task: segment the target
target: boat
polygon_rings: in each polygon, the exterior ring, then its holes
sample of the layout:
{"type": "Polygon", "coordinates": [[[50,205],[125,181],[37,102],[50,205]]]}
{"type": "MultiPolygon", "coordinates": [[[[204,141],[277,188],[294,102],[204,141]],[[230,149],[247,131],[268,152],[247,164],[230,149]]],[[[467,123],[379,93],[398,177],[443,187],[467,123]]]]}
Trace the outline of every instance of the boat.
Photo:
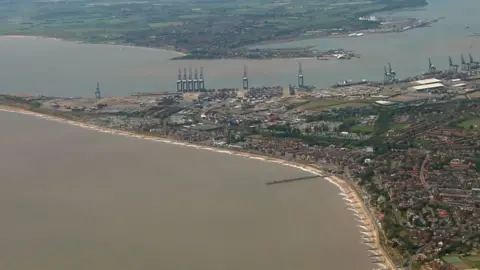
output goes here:
{"type": "Polygon", "coordinates": [[[357,81],[347,80],[336,84],[332,86],[332,88],[336,88],[340,87],[351,86],[367,84],[370,82],[364,79],[360,81],[357,81]]]}

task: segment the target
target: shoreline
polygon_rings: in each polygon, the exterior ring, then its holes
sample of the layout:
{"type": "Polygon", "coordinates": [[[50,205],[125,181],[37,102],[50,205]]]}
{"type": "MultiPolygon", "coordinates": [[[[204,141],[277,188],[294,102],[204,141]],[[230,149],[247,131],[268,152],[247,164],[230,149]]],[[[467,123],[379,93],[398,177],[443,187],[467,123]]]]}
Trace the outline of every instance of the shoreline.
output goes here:
{"type": "Polygon", "coordinates": [[[321,177],[340,189],[340,194],[346,202],[348,209],[353,212],[355,216],[362,220],[353,219],[362,225],[357,225],[361,234],[370,236],[369,240],[373,237],[373,243],[364,244],[375,249],[369,251],[379,255],[383,262],[372,262],[373,265],[378,264],[383,267],[379,269],[385,269],[396,270],[395,265],[382,246],[380,238],[380,232],[377,230],[376,221],[371,212],[364,203],[361,197],[353,187],[345,180],[333,175],[327,175],[321,169],[314,166],[302,164],[258,154],[244,152],[232,149],[228,149],[211,146],[204,146],[163,137],[144,135],[138,133],[113,129],[105,128],[46,114],[35,112],[29,110],[7,105],[0,105],[0,112],[9,112],[32,116],[48,120],[79,127],[99,132],[106,133],[140,139],[144,139],[152,141],[182,146],[219,153],[233,155],[251,159],[261,160],[263,162],[275,163],[301,170],[321,177]]]}
{"type": "MultiPolygon", "coordinates": [[[[277,59],[284,60],[292,59],[299,60],[305,59],[306,60],[316,60],[316,57],[301,57],[297,58],[293,57],[287,58],[267,58],[263,59],[247,58],[223,58],[201,59],[180,59],[181,57],[188,56],[189,54],[181,52],[171,49],[139,46],[122,44],[95,43],[91,43],[83,41],[77,40],[71,40],[60,38],[44,36],[34,35],[25,35],[8,34],[4,35],[0,35],[0,39],[2,37],[6,38],[23,39],[31,38],[32,39],[40,39],[58,41],[69,42],[77,44],[92,45],[100,45],[116,47],[123,48],[136,49],[157,50],[174,53],[178,55],[169,59],[169,61],[204,61],[227,60],[246,60],[250,61],[263,60],[273,60],[277,59]]],[[[309,37],[305,38],[300,38],[284,40],[273,40],[247,46],[244,48],[249,48],[254,46],[280,43],[287,43],[310,39],[314,39],[325,38],[323,37],[309,37]]],[[[339,36],[334,38],[340,38],[339,36]]]]}
{"type": "MultiPolygon", "coordinates": [[[[354,33],[349,33],[333,35],[317,36],[301,36],[294,38],[289,38],[274,40],[264,41],[254,44],[246,46],[249,48],[254,48],[258,46],[261,46],[277,44],[286,44],[305,40],[336,39],[359,38],[368,36],[377,35],[396,34],[400,34],[412,31],[416,29],[429,27],[438,21],[433,21],[426,25],[418,27],[412,27],[408,29],[401,31],[370,31],[376,29],[365,29],[364,31],[360,30],[356,32],[362,32],[363,36],[348,36],[354,33]]],[[[436,20],[441,20],[445,17],[441,17],[436,20]]]]}
{"type": "Polygon", "coordinates": [[[90,43],[82,41],[76,40],[71,40],[60,38],[44,36],[32,35],[12,35],[8,34],[6,35],[0,35],[0,37],[23,39],[29,38],[36,39],[52,40],[57,41],[69,42],[78,44],[91,45],[100,45],[116,47],[123,48],[131,48],[140,49],[153,50],[157,50],[174,53],[178,55],[173,57],[172,58],[184,56],[189,55],[172,49],[160,48],[150,47],[138,46],[122,44],[118,44],[98,43],[90,43]]]}
{"type": "MultiPolygon", "coordinates": [[[[277,60],[275,59],[286,60],[290,59],[299,60],[316,60],[316,57],[309,57],[271,58],[260,59],[250,58],[223,58],[201,59],[196,58],[188,59],[180,59],[190,54],[177,51],[173,49],[140,46],[123,44],[95,43],[91,43],[79,40],[72,40],[61,38],[45,36],[35,35],[4,34],[6,35],[0,35],[0,37],[23,39],[29,38],[34,39],[40,39],[57,41],[70,42],[77,44],[92,45],[100,45],[132,49],[157,50],[165,52],[174,53],[175,55],[170,58],[169,61],[204,61],[227,60],[244,60],[248,61],[265,60],[277,60]]],[[[341,35],[318,36],[305,36],[294,38],[275,40],[271,40],[249,45],[248,45],[243,48],[251,49],[260,46],[279,44],[287,44],[306,40],[329,39],[337,39],[354,38],[356,37],[351,37],[346,34],[339,34],[341,35]]],[[[378,34],[403,33],[411,30],[400,32],[365,32],[363,36],[357,38],[378,34]]],[[[414,27],[410,30],[416,29],[414,27]]]]}
{"type": "Polygon", "coordinates": [[[366,37],[374,35],[378,35],[395,34],[393,33],[399,34],[411,31],[421,27],[416,27],[418,28],[413,28],[403,31],[376,32],[361,32],[365,35],[359,36],[348,36],[348,34],[329,35],[325,36],[305,36],[294,38],[283,39],[266,41],[254,44],[247,46],[248,48],[252,47],[269,45],[278,44],[285,44],[302,41],[307,40],[311,40],[332,39],[336,39],[359,38],[366,37]]]}

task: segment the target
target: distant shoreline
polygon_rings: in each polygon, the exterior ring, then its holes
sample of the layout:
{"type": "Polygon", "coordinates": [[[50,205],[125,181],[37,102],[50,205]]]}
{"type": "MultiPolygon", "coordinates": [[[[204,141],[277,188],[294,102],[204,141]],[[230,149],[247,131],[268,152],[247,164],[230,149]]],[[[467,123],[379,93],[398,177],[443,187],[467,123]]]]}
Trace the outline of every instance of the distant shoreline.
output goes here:
{"type": "MultiPolygon", "coordinates": [[[[303,57],[283,58],[281,57],[260,59],[240,57],[234,58],[187,58],[191,54],[181,52],[168,48],[139,46],[135,45],[122,44],[94,43],[78,40],[73,40],[48,36],[32,35],[5,34],[7,35],[0,35],[0,37],[11,38],[25,39],[29,38],[36,39],[54,40],[58,41],[69,42],[88,45],[100,45],[113,46],[123,48],[132,48],[154,50],[174,53],[177,56],[173,56],[168,60],[173,61],[192,60],[190,61],[207,60],[262,60],[285,59],[317,59],[314,57],[303,57]]],[[[264,41],[262,42],[245,46],[248,49],[253,49],[258,46],[277,44],[286,44],[305,40],[351,38],[360,38],[367,36],[379,34],[403,33],[417,28],[412,28],[408,30],[400,32],[361,32],[365,35],[358,37],[352,37],[345,34],[322,36],[299,36],[294,38],[290,38],[264,41]]]]}
{"type": "Polygon", "coordinates": [[[78,121],[69,120],[64,118],[13,106],[5,105],[0,105],[0,112],[7,112],[23,114],[61,123],[84,128],[95,131],[115,135],[119,135],[141,139],[149,140],[168,144],[184,146],[197,149],[238,156],[246,158],[260,160],[264,162],[275,163],[304,171],[319,176],[338,187],[344,200],[350,201],[346,205],[351,207],[347,208],[354,212],[354,216],[362,217],[363,221],[367,220],[368,224],[363,223],[364,226],[358,225],[356,226],[366,228],[366,232],[375,238],[374,243],[375,248],[381,252],[382,256],[385,260],[385,264],[391,269],[395,269],[395,265],[381,244],[379,236],[380,233],[375,225],[376,221],[370,211],[354,188],[345,180],[333,175],[327,175],[319,168],[315,166],[302,164],[268,156],[259,154],[244,152],[229,148],[223,148],[211,146],[205,146],[177,140],[166,137],[153,136],[132,132],[106,128],[99,126],[88,124],[78,121]]]}
{"type": "Polygon", "coordinates": [[[170,49],[140,46],[121,44],[96,43],[91,43],[83,41],[75,40],[71,40],[53,37],[46,36],[30,35],[12,35],[8,34],[10,35],[0,35],[0,37],[9,38],[27,39],[28,38],[36,39],[53,40],[80,44],[91,45],[100,45],[111,46],[127,48],[148,49],[149,50],[159,50],[174,53],[178,55],[171,58],[182,56],[186,56],[187,54],[170,49]]]}
{"type": "Polygon", "coordinates": [[[440,20],[445,19],[445,17],[441,17],[434,20],[430,21],[425,25],[414,27],[409,28],[402,31],[372,31],[373,29],[358,30],[356,33],[362,33],[362,36],[348,36],[354,33],[348,33],[332,35],[314,36],[316,35],[308,36],[301,36],[289,38],[274,40],[263,41],[258,43],[247,46],[249,48],[253,48],[257,46],[276,44],[280,44],[296,42],[306,40],[324,39],[328,39],[361,38],[366,36],[388,34],[395,34],[393,33],[399,34],[411,31],[419,28],[423,28],[428,27],[440,20]]]}
{"type": "Polygon", "coordinates": [[[288,38],[284,39],[274,40],[265,41],[248,46],[249,48],[253,48],[257,46],[269,45],[276,44],[283,44],[290,43],[307,40],[326,39],[358,39],[364,37],[375,35],[395,34],[393,33],[399,34],[411,31],[419,28],[423,28],[427,26],[419,27],[412,28],[402,31],[393,31],[379,32],[357,31],[364,34],[361,36],[349,36],[349,34],[328,35],[326,36],[302,36],[295,38],[288,38]]]}

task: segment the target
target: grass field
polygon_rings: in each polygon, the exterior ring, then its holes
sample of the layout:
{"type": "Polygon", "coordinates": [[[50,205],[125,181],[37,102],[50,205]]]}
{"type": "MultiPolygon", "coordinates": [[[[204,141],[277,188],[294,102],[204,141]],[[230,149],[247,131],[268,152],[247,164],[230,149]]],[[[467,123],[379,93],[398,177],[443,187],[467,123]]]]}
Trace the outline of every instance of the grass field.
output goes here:
{"type": "Polygon", "coordinates": [[[373,133],[373,127],[371,126],[359,125],[358,125],[351,127],[350,131],[351,130],[353,132],[362,133],[366,134],[367,133],[373,133]]]}
{"type": "Polygon", "coordinates": [[[393,125],[393,129],[397,131],[400,130],[401,130],[409,126],[409,124],[407,123],[398,123],[393,125]]]}
{"type": "Polygon", "coordinates": [[[297,107],[304,110],[315,111],[320,111],[334,109],[349,108],[359,108],[364,107],[370,105],[372,101],[368,100],[364,100],[348,101],[344,100],[326,99],[317,99],[297,107]]]}
{"type": "Polygon", "coordinates": [[[453,265],[454,266],[458,269],[465,269],[480,268],[480,258],[479,254],[474,256],[469,256],[462,258],[455,256],[450,256],[442,257],[442,260],[453,265]]]}
{"type": "Polygon", "coordinates": [[[476,129],[480,128],[480,118],[472,118],[474,119],[469,119],[461,122],[457,125],[460,126],[460,127],[468,129],[469,128],[472,126],[476,129]]]}
{"type": "Polygon", "coordinates": [[[476,256],[471,256],[465,257],[465,259],[471,262],[480,262],[480,255],[474,255],[476,256]]]}
{"type": "Polygon", "coordinates": [[[446,257],[442,257],[442,260],[446,262],[447,263],[452,263],[450,264],[458,263],[462,263],[462,261],[459,257],[455,256],[444,256],[446,257]]]}
{"type": "Polygon", "coordinates": [[[464,258],[465,261],[469,263],[472,267],[479,268],[480,270],[480,255],[476,255],[474,256],[469,256],[464,258]]]}

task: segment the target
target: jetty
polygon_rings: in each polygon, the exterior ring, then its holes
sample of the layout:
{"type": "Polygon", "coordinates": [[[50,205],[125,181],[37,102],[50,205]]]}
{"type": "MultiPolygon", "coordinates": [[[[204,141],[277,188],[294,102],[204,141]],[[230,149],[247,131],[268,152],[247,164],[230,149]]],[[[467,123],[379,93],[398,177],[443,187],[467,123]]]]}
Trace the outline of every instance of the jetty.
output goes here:
{"type": "Polygon", "coordinates": [[[319,175],[315,175],[313,176],[309,176],[294,178],[278,180],[267,182],[266,181],[266,185],[269,185],[278,184],[291,182],[304,180],[308,180],[317,178],[321,178],[324,177],[319,175]]]}

